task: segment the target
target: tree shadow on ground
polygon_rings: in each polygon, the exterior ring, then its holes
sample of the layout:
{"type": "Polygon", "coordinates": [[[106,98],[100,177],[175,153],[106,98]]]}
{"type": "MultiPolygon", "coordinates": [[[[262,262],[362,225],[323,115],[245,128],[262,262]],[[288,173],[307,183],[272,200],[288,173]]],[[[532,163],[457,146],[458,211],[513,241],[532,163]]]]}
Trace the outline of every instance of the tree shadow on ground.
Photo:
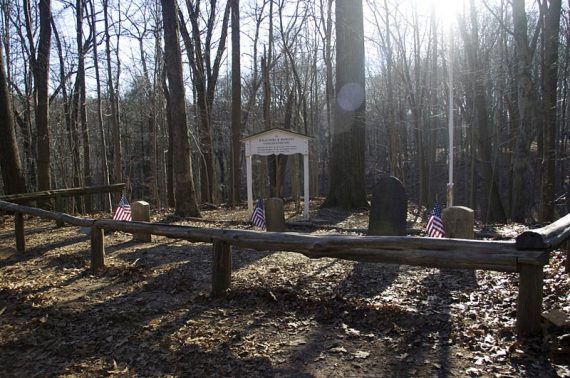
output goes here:
{"type": "Polygon", "coordinates": [[[450,351],[452,326],[450,316],[450,305],[454,302],[451,294],[452,288],[462,290],[456,283],[461,282],[460,272],[454,272],[451,281],[447,272],[439,270],[425,277],[420,285],[420,295],[425,299],[418,302],[417,312],[421,321],[410,323],[404,336],[400,342],[400,346],[406,353],[399,363],[391,365],[387,375],[396,376],[411,376],[422,370],[426,370],[426,365],[431,367],[436,376],[444,377],[449,376],[452,369],[450,351]]]}
{"type": "MultiPolygon", "coordinates": [[[[33,227],[28,227],[24,226],[25,234],[28,235],[43,233],[52,229],[56,227],[53,223],[47,223],[42,225],[33,227]]],[[[13,228],[12,230],[5,232],[0,233],[0,240],[4,239],[15,238],[15,232],[13,228]]]]}
{"type": "MultiPolygon", "coordinates": [[[[324,271],[338,263],[336,259],[314,271],[310,276],[300,278],[293,287],[263,287],[253,285],[246,289],[233,289],[228,295],[228,301],[241,309],[253,311],[263,308],[262,315],[265,320],[259,323],[271,323],[271,319],[289,317],[294,313],[299,323],[313,323],[313,328],[303,334],[300,341],[294,338],[290,357],[285,365],[289,369],[295,371],[298,376],[313,376],[319,369],[325,359],[336,358],[341,362],[357,364],[355,356],[360,349],[367,350],[377,344],[384,334],[393,328],[393,323],[409,317],[415,318],[416,314],[406,312],[394,306],[373,306],[369,300],[385,291],[398,275],[399,266],[364,263],[355,264],[352,272],[330,291],[306,295],[307,287],[314,287],[312,281],[324,271]],[[339,339],[348,338],[353,350],[345,351],[338,347],[339,339]],[[361,339],[365,333],[369,339],[361,339]],[[268,301],[271,308],[265,308],[268,301]]],[[[384,350],[381,359],[390,358],[394,352],[384,350]]],[[[334,371],[321,371],[322,375],[334,374],[334,371]]],[[[354,374],[362,375],[362,371],[356,370],[354,374]]]]}
{"type": "Polygon", "coordinates": [[[24,254],[17,253],[17,252],[6,258],[0,260],[0,268],[31,260],[40,257],[44,257],[46,253],[53,249],[69,247],[71,245],[89,240],[85,235],[80,235],[73,237],[69,238],[60,241],[43,244],[40,246],[35,246],[30,248],[26,248],[26,250],[24,254]]]}
{"type": "Polygon", "coordinates": [[[91,239],[87,236],[82,234],[73,237],[58,241],[52,242],[47,243],[26,249],[26,253],[34,254],[39,255],[55,249],[67,247],[74,244],[87,241],[91,239]]]}
{"type": "MultiPolygon", "coordinates": [[[[0,292],[2,302],[10,301],[10,311],[4,314],[3,321],[18,327],[12,339],[5,338],[1,344],[0,362],[6,375],[68,375],[89,373],[94,375],[135,374],[150,376],[178,375],[187,376],[309,376],[321,370],[323,375],[335,375],[334,364],[351,364],[355,376],[376,373],[386,376],[410,376],[419,371],[426,373],[426,359],[430,359],[429,374],[443,376],[449,373],[451,321],[449,311],[453,291],[463,289],[465,273],[441,271],[428,276],[421,283],[424,299],[415,310],[385,304],[378,306],[368,300],[384,292],[400,272],[400,267],[374,264],[356,264],[354,271],[332,290],[318,289],[311,296],[298,285],[310,284],[310,277],[300,279],[297,285],[282,288],[276,284],[267,286],[255,281],[231,290],[225,298],[213,298],[208,295],[211,282],[211,245],[197,243],[180,245],[175,241],[159,251],[157,246],[146,244],[132,250],[117,249],[113,257],[117,262],[97,276],[88,275],[75,278],[93,284],[84,294],[91,298],[89,304],[65,303],[40,306],[20,293],[0,292]],[[243,347],[248,343],[255,343],[265,335],[282,336],[284,344],[278,352],[281,363],[243,347]],[[370,356],[362,362],[354,357],[356,351],[369,351],[370,356]]],[[[233,263],[235,271],[268,255],[262,252],[235,249],[233,263]]],[[[79,255],[89,254],[86,248],[79,255]]],[[[335,261],[321,267],[330,267],[335,261]]]]}
{"type": "MultiPolygon", "coordinates": [[[[104,361],[100,374],[114,371],[113,362],[118,361],[120,366],[128,366],[130,371],[145,375],[167,375],[171,374],[195,376],[244,374],[248,376],[293,375],[292,371],[274,368],[267,357],[237,355],[230,349],[231,341],[218,340],[208,347],[176,339],[176,332],[194,319],[210,316],[204,313],[226,304],[225,300],[209,298],[210,272],[206,265],[211,266],[211,247],[199,246],[169,246],[166,264],[172,267],[158,275],[152,272],[160,265],[149,256],[156,252],[153,248],[128,251],[121,259],[130,263],[125,267],[112,267],[97,276],[81,276],[67,282],[88,281],[104,281],[84,295],[94,299],[93,305],[79,305],[65,302],[47,307],[38,306],[25,299],[26,293],[2,293],[3,297],[20,299],[6,321],[22,325],[15,339],[3,341],[0,362],[8,375],[44,375],[80,373],[88,361],[104,361]],[[136,289],[119,295],[113,293],[114,288],[120,287],[124,284],[133,284],[136,289]],[[136,269],[129,268],[136,259],[143,259],[137,262],[136,269]],[[26,351],[25,356],[19,355],[22,350],[26,351]]],[[[234,266],[241,267],[251,263],[267,254],[248,252],[243,259],[240,253],[234,260],[234,266]]]]}
{"type": "Polygon", "coordinates": [[[317,224],[322,225],[326,225],[335,226],[339,223],[347,219],[351,214],[351,212],[337,208],[318,208],[315,214],[311,216],[311,222],[317,224]]]}
{"type": "Polygon", "coordinates": [[[382,264],[374,263],[360,262],[355,264],[349,276],[338,285],[337,292],[347,295],[356,295],[370,298],[379,295],[389,287],[397,277],[400,269],[400,265],[390,264],[382,264]]]}

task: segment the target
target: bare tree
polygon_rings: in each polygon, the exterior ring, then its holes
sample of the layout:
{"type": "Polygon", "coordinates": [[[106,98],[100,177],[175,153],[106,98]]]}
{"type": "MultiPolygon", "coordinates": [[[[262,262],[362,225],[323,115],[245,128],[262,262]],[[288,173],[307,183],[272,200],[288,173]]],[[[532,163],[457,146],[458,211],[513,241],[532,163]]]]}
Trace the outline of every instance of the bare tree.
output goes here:
{"type": "Polygon", "coordinates": [[[485,203],[485,213],[487,221],[499,222],[504,223],[506,219],[506,214],[501,199],[499,189],[499,173],[496,166],[491,163],[494,161],[491,150],[493,143],[490,133],[490,120],[488,103],[486,95],[486,84],[488,80],[480,55],[479,24],[476,8],[473,0],[470,0],[470,28],[468,32],[465,20],[460,23],[466,49],[469,82],[470,86],[467,95],[473,104],[473,131],[476,137],[476,143],[479,154],[480,168],[484,184],[486,188],[484,198],[489,198],[485,203]]]}
{"type": "Polygon", "coordinates": [[[378,3],[372,0],[368,0],[368,6],[371,8],[378,34],[380,43],[380,48],[385,56],[385,67],[383,67],[386,85],[386,100],[384,104],[388,139],[388,155],[390,167],[390,174],[404,180],[405,178],[401,169],[400,159],[401,153],[399,142],[399,134],[396,122],[396,107],[394,69],[394,53],[392,43],[392,32],[391,28],[396,26],[392,26],[392,17],[388,1],[384,0],[383,7],[383,11],[379,8],[378,3]]]}
{"type": "Polygon", "coordinates": [[[74,140],[74,125],[71,118],[71,104],[68,91],[68,80],[71,73],[66,72],[66,63],[64,53],[62,40],[55,22],[52,18],[52,29],[57,49],[59,62],[59,71],[61,94],[63,105],[63,115],[65,126],[66,135],[67,137],[65,141],[66,142],[65,149],[71,165],[71,174],[67,168],[68,174],[64,175],[63,180],[65,186],[70,185],[79,186],[79,177],[80,173],[79,164],[79,152],[74,140]]]}
{"type": "MultiPolygon", "coordinates": [[[[103,0],[104,25],[105,41],[105,48],[107,64],[107,81],[109,96],[109,100],[111,112],[112,135],[113,151],[113,168],[111,176],[115,182],[119,182],[123,180],[122,165],[121,138],[119,105],[117,91],[114,81],[112,65],[111,44],[110,23],[109,4],[109,0],[103,0]]],[[[119,61],[116,63],[120,65],[119,61]]]]}
{"type": "Polygon", "coordinates": [[[49,79],[51,36],[51,4],[50,0],[40,0],[39,5],[39,37],[37,55],[34,47],[31,14],[31,12],[28,0],[24,0],[24,7],[26,23],[26,30],[30,44],[30,56],[34,82],[35,116],[37,135],[36,143],[37,155],[37,164],[38,190],[51,190],[50,160],[51,162],[50,149],[49,122],[49,79]]]}
{"type": "Polygon", "coordinates": [[[249,117],[254,107],[258,91],[262,83],[263,79],[259,77],[258,56],[258,45],[260,34],[260,30],[265,17],[264,14],[264,10],[268,0],[264,0],[260,8],[256,2],[254,12],[252,16],[255,20],[255,29],[253,37],[251,37],[251,42],[253,51],[252,58],[251,79],[248,88],[249,96],[243,111],[243,125],[245,129],[248,125],[249,117]]]}
{"type": "Polygon", "coordinates": [[[218,202],[215,198],[216,179],[214,165],[214,156],[212,138],[212,110],[216,86],[223,54],[225,49],[231,2],[227,2],[224,10],[217,49],[213,61],[210,54],[214,50],[213,41],[217,11],[217,0],[211,0],[209,13],[206,19],[206,26],[204,32],[201,28],[199,20],[204,16],[200,0],[195,1],[187,0],[186,4],[189,12],[189,19],[192,26],[192,35],[187,31],[183,13],[179,12],[181,30],[192,73],[197,97],[199,146],[203,157],[200,167],[201,199],[206,202],[218,202]],[[203,40],[202,34],[206,34],[203,40]]]}
{"type": "Polygon", "coordinates": [[[25,180],[21,163],[19,156],[18,145],[16,139],[15,128],[11,103],[7,80],[4,67],[3,50],[0,46],[0,133],[2,136],[0,139],[0,166],[6,194],[21,193],[26,192],[25,180]]]}
{"type": "Polygon", "coordinates": [[[241,177],[240,173],[241,131],[242,116],[241,107],[241,76],[240,61],[241,57],[240,40],[240,4],[239,0],[229,0],[231,5],[231,26],[232,66],[231,70],[232,80],[232,100],[231,107],[232,117],[231,169],[231,197],[230,202],[233,207],[240,201],[240,182],[241,177]]]}
{"type": "MultiPolygon", "coordinates": [[[[109,169],[107,155],[107,145],[103,122],[102,96],[101,85],[101,81],[99,67],[97,32],[97,20],[95,11],[94,0],[89,0],[91,16],[91,21],[90,26],[92,31],[93,39],[92,38],[93,57],[96,85],[97,98],[96,100],[97,104],[96,119],[101,143],[102,177],[102,181],[104,185],[109,185],[109,169]]],[[[111,211],[112,206],[110,193],[104,202],[105,210],[111,211]]]]}
{"type": "MultiPolygon", "coordinates": [[[[86,101],[85,56],[90,44],[91,35],[84,41],[83,26],[84,12],[85,4],[83,0],[76,0],[75,4],[76,18],[76,39],[78,59],[77,73],[74,87],[73,102],[73,113],[74,130],[81,130],[81,143],[76,135],[75,142],[76,146],[81,144],[83,148],[83,184],[87,186],[92,185],[90,151],[90,145],[86,109],[86,101]]],[[[85,208],[87,212],[91,212],[91,200],[90,196],[84,196],[85,208]]]]}
{"type": "Polygon", "coordinates": [[[405,88],[407,106],[411,113],[413,125],[413,134],[415,138],[415,157],[414,162],[417,181],[417,193],[418,203],[422,205],[428,205],[430,182],[430,178],[428,173],[430,161],[434,158],[428,154],[431,148],[426,143],[426,114],[427,84],[426,79],[428,75],[424,66],[422,58],[422,42],[419,18],[417,9],[412,9],[411,20],[407,22],[411,24],[411,31],[397,27],[393,27],[393,34],[400,61],[398,65],[398,73],[405,88]],[[407,33],[412,33],[412,42],[406,41],[407,33]],[[408,45],[412,45],[412,51],[408,53],[408,45]]]}
{"type": "Polygon", "coordinates": [[[532,56],[535,50],[536,42],[530,43],[528,33],[528,23],[524,0],[513,0],[512,5],[515,46],[515,58],[516,72],[518,124],[516,126],[512,166],[512,193],[511,216],[512,221],[524,222],[529,209],[527,194],[532,183],[529,177],[530,165],[530,145],[536,134],[536,127],[533,127],[533,123],[536,119],[536,108],[534,86],[531,75],[532,67],[532,56]]]}
{"type": "Polygon", "coordinates": [[[179,35],[180,31],[178,21],[176,0],[161,0],[163,19],[165,50],[165,60],[168,83],[172,136],[174,161],[175,199],[176,203],[175,214],[182,216],[189,216],[200,217],[200,212],[196,200],[196,195],[192,173],[191,156],[188,135],[183,71],[179,35]]]}
{"type": "MultiPolygon", "coordinates": [[[[4,60],[8,90],[13,90],[15,95],[11,96],[15,126],[20,132],[20,139],[24,173],[28,189],[36,188],[37,179],[35,141],[35,134],[32,129],[32,117],[33,107],[31,103],[34,97],[32,79],[31,55],[35,53],[35,45],[28,49],[27,44],[34,42],[27,30],[27,23],[22,20],[24,9],[10,1],[2,1],[3,23],[3,46],[5,50],[4,60]],[[22,75],[23,80],[23,88],[17,85],[14,76],[22,75]],[[18,25],[12,34],[11,24],[18,25]],[[12,46],[11,40],[16,40],[20,43],[12,46]],[[14,67],[20,67],[19,71],[14,67]]],[[[23,3],[28,8],[30,3],[23,3]]]]}
{"type": "Polygon", "coordinates": [[[368,206],[365,190],[365,164],[364,160],[365,144],[365,107],[366,101],[365,90],[363,16],[362,0],[336,0],[336,38],[337,42],[336,57],[336,79],[337,85],[333,141],[329,191],[324,206],[329,207],[339,207],[347,209],[363,208],[368,206]]]}
{"type": "Polygon", "coordinates": [[[554,221],[554,206],[556,181],[555,168],[556,157],[557,103],[558,70],[560,20],[561,12],[561,0],[544,0],[541,5],[542,13],[544,18],[543,37],[544,48],[543,51],[543,62],[542,66],[543,72],[543,108],[544,122],[543,141],[544,139],[541,187],[541,204],[539,217],[541,222],[554,221]]]}
{"type": "Polygon", "coordinates": [[[175,193],[174,190],[175,185],[174,172],[174,141],[173,137],[174,133],[173,126],[171,102],[170,92],[168,88],[166,67],[163,68],[161,75],[161,82],[165,98],[166,118],[168,133],[168,147],[166,161],[166,170],[167,192],[167,202],[169,207],[176,207],[175,193]]]}

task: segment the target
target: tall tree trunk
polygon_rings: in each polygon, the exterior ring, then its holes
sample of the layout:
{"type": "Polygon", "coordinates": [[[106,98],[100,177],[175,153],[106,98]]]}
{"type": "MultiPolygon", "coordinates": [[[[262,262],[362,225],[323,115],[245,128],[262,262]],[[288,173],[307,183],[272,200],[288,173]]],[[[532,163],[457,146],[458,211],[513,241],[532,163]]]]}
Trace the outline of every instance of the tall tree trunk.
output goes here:
{"type": "MultiPolygon", "coordinates": [[[[27,63],[23,68],[24,88],[23,111],[15,113],[15,120],[22,133],[22,142],[25,165],[25,174],[28,190],[37,190],[37,152],[36,145],[37,135],[33,130],[32,113],[35,112],[36,100],[34,83],[34,69],[36,62],[36,45],[34,38],[30,4],[29,0],[22,0],[25,29],[25,36],[20,32],[20,39],[23,51],[27,53],[27,63]]],[[[6,55],[7,62],[6,66],[8,75],[10,66],[9,62],[10,56],[6,55]]],[[[5,53],[10,54],[7,48],[5,53]]],[[[18,12],[18,20],[20,20],[20,15],[18,12]]],[[[7,21],[6,25],[10,24],[7,21]]]]}
{"type": "Polygon", "coordinates": [[[420,31],[420,25],[418,17],[418,11],[414,9],[413,16],[413,43],[414,49],[413,53],[414,67],[413,69],[415,94],[411,98],[413,104],[412,111],[414,118],[416,130],[416,140],[418,176],[419,186],[419,201],[420,205],[427,205],[430,200],[429,189],[430,178],[428,172],[429,166],[428,162],[432,157],[428,154],[428,150],[426,140],[426,122],[424,117],[424,83],[422,77],[421,42],[420,31]]]}
{"type": "MultiPolygon", "coordinates": [[[[91,186],[92,184],[90,151],[91,149],[89,132],[87,119],[86,104],[87,99],[86,94],[85,60],[85,52],[87,49],[87,45],[84,46],[83,39],[83,32],[84,0],[77,0],[77,7],[78,17],[77,24],[78,28],[77,41],[79,57],[78,60],[78,78],[80,85],[80,92],[79,113],[81,128],[83,152],[83,181],[85,186],[91,186]]],[[[88,213],[92,211],[92,205],[91,196],[84,196],[85,209],[88,213]]]]}
{"type": "Polygon", "coordinates": [[[2,47],[0,47],[0,136],[0,166],[4,187],[5,194],[25,193],[26,189],[25,180],[21,162],[19,156],[18,145],[16,139],[15,128],[7,78],[5,73],[2,47]]]}
{"type": "Polygon", "coordinates": [[[368,206],[365,189],[365,107],[366,103],[365,88],[365,63],[363,25],[363,9],[361,0],[336,0],[336,36],[337,40],[336,59],[336,71],[337,85],[333,142],[329,192],[323,206],[328,207],[338,207],[346,209],[364,208],[368,206]]]}
{"type": "Polygon", "coordinates": [[[540,222],[554,221],[554,215],[555,183],[556,179],[555,170],[556,152],[557,108],[556,104],[557,95],[558,73],[559,37],[561,9],[561,0],[549,0],[550,6],[547,6],[546,0],[544,0],[543,6],[544,20],[544,26],[543,39],[544,43],[543,70],[543,87],[544,141],[541,186],[541,201],[540,222]]]}
{"type": "Polygon", "coordinates": [[[107,64],[107,79],[109,95],[109,100],[111,111],[112,139],[113,147],[113,168],[111,176],[113,177],[113,182],[119,182],[123,181],[122,166],[121,137],[120,122],[120,115],[118,105],[118,100],[113,77],[111,53],[110,31],[109,20],[108,0],[103,0],[105,44],[105,48],[107,64]]]}
{"type": "MultiPolygon", "coordinates": [[[[273,10],[274,0],[269,0],[269,19],[267,48],[264,44],[264,53],[261,61],[263,100],[263,126],[265,130],[271,129],[273,125],[272,112],[271,114],[272,102],[271,82],[270,73],[270,69],[273,63],[273,17],[274,13],[273,10]]],[[[269,197],[276,197],[275,189],[275,185],[270,184],[276,180],[277,168],[277,160],[278,156],[274,155],[270,155],[263,159],[261,172],[262,182],[265,183],[265,176],[269,177],[269,197]]]]}
{"type": "MultiPolygon", "coordinates": [[[[144,36],[137,37],[139,48],[140,60],[143,68],[144,86],[144,91],[145,95],[143,101],[147,104],[145,110],[141,127],[141,143],[143,154],[151,157],[148,166],[146,163],[142,165],[141,174],[141,184],[145,187],[150,187],[150,196],[154,203],[158,204],[157,168],[156,145],[157,124],[156,120],[155,99],[155,92],[151,82],[144,46],[144,36]],[[145,120],[148,127],[148,133],[144,133],[144,126],[145,120]],[[145,144],[149,146],[149,150],[148,154],[144,153],[145,149],[145,144]],[[151,139],[145,142],[145,136],[148,135],[151,139]],[[149,185],[143,185],[147,183],[149,185]]],[[[144,188],[141,195],[144,196],[144,188]]]]}
{"type": "Polygon", "coordinates": [[[532,124],[535,118],[534,87],[531,76],[531,68],[532,52],[529,43],[526,11],[525,10],[525,0],[513,0],[512,5],[515,43],[515,55],[518,109],[519,120],[515,134],[512,168],[513,172],[511,217],[512,221],[524,222],[528,211],[528,194],[533,192],[528,175],[530,168],[530,145],[535,135],[535,128],[532,124]]]}
{"type": "MultiPolygon", "coordinates": [[[[162,78],[164,66],[162,52],[162,32],[160,28],[156,28],[153,33],[155,40],[154,73],[153,78],[153,93],[155,114],[154,117],[156,125],[155,135],[153,139],[155,150],[157,185],[157,201],[156,206],[160,208],[167,207],[163,204],[167,203],[166,192],[167,194],[166,172],[165,168],[166,162],[164,151],[165,141],[164,135],[165,128],[165,116],[164,112],[165,106],[165,101],[162,89],[162,78]]],[[[156,22],[160,22],[160,18],[156,16],[156,22]]]]}
{"type": "Polygon", "coordinates": [[[232,30],[231,34],[232,56],[231,76],[232,94],[231,113],[232,119],[231,128],[232,132],[231,153],[231,195],[230,202],[232,206],[236,206],[240,199],[240,187],[241,181],[240,168],[241,146],[241,124],[242,120],[241,105],[241,76],[240,61],[241,57],[240,40],[240,14],[239,10],[240,4],[240,0],[229,0],[231,3],[231,24],[232,30]]]}
{"type": "Polygon", "coordinates": [[[51,190],[50,161],[49,110],[49,74],[50,58],[51,36],[51,5],[50,0],[40,0],[39,5],[40,15],[40,28],[37,57],[34,66],[34,74],[36,102],[36,109],[35,113],[36,117],[37,139],[37,156],[38,190],[51,190]]]}
{"type": "Polygon", "coordinates": [[[326,114],[326,124],[324,132],[324,137],[323,146],[319,158],[319,166],[322,167],[319,176],[324,177],[328,176],[329,170],[328,163],[330,160],[330,153],[332,144],[334,107],[335,103],[333,76],[332,41],[332,33],[333,23],[332,18],[333,0],[322,0],[321,1],[321,17],[325,20],[323,42],[324,46],[323,51],[323,56],[325,67],[325,92],[326,114]],[[326,7],[322,2],[326,1],[326,7]],[[326,14],[322,12],[326,10],[326,14]]]}
{"type": "Polygon", "coordinates": [[[392,51],[389,10],[387,0],[384,0],[385,16],[385,43],[386,65],[387,97],[387,118],[388,144],[390,167],[390,174],[403,180],[404,178],[398,167],[398,155],[399,149],[395,113],[394,89],[392,68],[393,64],[392,51]]]}
{"type": "Polygon", "coordinates": [[[184,82],[181,53],[179,41],[179,26],[177,14],[177,5],[176,0],[161,0],[163,20],[165,48],[165,62],[168,81],[173,139],[173,153],[176,158],[174,162],[175,194],[176,205],[175,213],[180,216],[189,216],[200,217],[200,212],[197,204],[192,171],[190,146],[188,138],[184,82]]]}
{"type": "Polygon", "coordinates": [[[333,24],[332,19],[332,10],[333,0],[327,0],[327,9],[325,39],[325,48],[324,52],[325,56],[326,78],[326,90],[327,112],[327,136],[328,136],[326,145],[327,157],[328,157],[332,142],[332,137],[333,119],[335,103],[335,90],[333,80],[332,51],[332,28],[333,24]]]}
{"type": "Polygon", "coordinates": [[[65,125],[67,137],[67,150],[71,160],[71,174],[64,178],[64,187],[73,185],[69,179],[74,177],[78,177],[79,173],[77,158],[79,157],[74,152],[73,132],[72,130],[73,126],[71,117],[70,100],[68,95],[67,82],[68,79],[65,72],[65,59],[61,41],[58,31],[52,18],[52,30],[54,34],[56,44],[58,53],[59,63],[60,84],[61,88],[63,107],[65,125]]]}
{"type": "MultiPolygon", "coordinates": [[[[97,97],[97,121],[101,147],[102,181],[104,185],[110,185],[109,176],[109,171],[107,155],[107,145],[103,122],[102,98],[101,87],[101,81],[99,69],[99,62],[97,45],[97,32],[96,25],[97,21],[96,19],[94,1],[90,0],[91,18],[91,28],[93,36],[93,60],[95,73],[97,97]]],[[[104,207],[105,211],[112,211],[112,205],[110,193],[104,196],[104,207]]]]}
{"type": "MultiPolygon", "coordinates": [[[[78,121],[78,111],[80,99],[80,84],[76,77],[72,94],[71,107],[71,118],[69,134],[69,143],[72,156],[73,172],[73,186],[77,187],[81,186],[81,171],[80,142],[80,137],[78,121]]],[[[77,209],[82,209],[82,200],[81,196],[75,196],[74,198],[77,209]]]]}
{"type": "Polygon", "coordinates": [[[255,14],[256,17],[255,22],[256,23],[252,49],[253,49],[252,64],[251,84],[249,86],[249,97],[243,112],[243,121],[242,123],[245,130],[247,127],[250,112],[256,102],[257,92],[262,83],[262,79],[259,79],[257,61],[258,58],[257,49],[259,38],[260,29],[262,24],[263,18],[263,10],[266,3],[264,2],[260,13],[255,14]]]}
{"type": "Polygon", "coordinates": [[[230,12],[230,0],[226,4],[222,20],[222,24],[219,29],[221,33],[216,51],[214,61],[210,60],[213,51],[212,40],[215,28],[217,0],[210,0],[210,10],[206,20],[205,40],[201,40],[203,32],[200,28],[199,21],[204,15],[200,8],[200,1],[193,3],[188,0],[186,2],[190,15],[189,19],[192,26],[192,38],[189,36],[182,13],[179,12],[180,25],[190,64],[193,74],[193,81],[197,95],[198,129],[199,148],[201,149],[202,159],[200,167],[200,175],[201,199],[205,202],[218,202],[216,189],[217,183],[214,166],[214,154],[212,134],[212,113],[214,94],[226,41],[230,12]]]}
{"type": "Polygon", "coordinates": [[[174,187],[174,157],[173,153],[174,149],[174,136],[171,103],[171,99],[168,88],[167,83],[166,67],[164,67],[161,75],[163,91],[166,104],[166,114],[168,134],[168,147],[166,159],[166,170],[167,192],[167,202],[169,207],[174,208],[176,205],[174,187]]]}
{"type": "Polygon", "coordinates": [[[473,106],[473,124],[472,126],[475,138],[472,142],[476,144],[479,154],[479,162],[485,188],[485,192],[482,198],[487,200],[482,205],[485,215],[486,221],[504,223],[506,220],[506,214],[500,197],[498,172],[496,168],[492,163],[494,159],[491,149],[493,145],[493,141],[490,134],[488,106],[486,94],[486,87],[488,79],[479,56],[479,28],[474,0],[471,0],[470,5],[471,33],[468,33],[465,23],[461,22],[461,26],[462,32],[465,42],[470,83],[470,90],[467,96],[472,98],[473,106]]]}

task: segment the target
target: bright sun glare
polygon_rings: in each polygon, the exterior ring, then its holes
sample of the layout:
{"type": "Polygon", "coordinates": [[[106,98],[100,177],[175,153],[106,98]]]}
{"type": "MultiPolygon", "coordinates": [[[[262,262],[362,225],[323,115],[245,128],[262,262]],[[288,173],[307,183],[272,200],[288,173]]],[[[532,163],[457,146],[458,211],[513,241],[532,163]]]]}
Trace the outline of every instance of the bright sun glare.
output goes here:
{"type": "Polygon", "coordinates": [[[431,0],[431,3],[435,6],[435,10],[440,21],[443,25],[447,27],[451,27],[456,24],[457,20],[457,15],[461,10],[464,4],[464,0],[431,0]]]}

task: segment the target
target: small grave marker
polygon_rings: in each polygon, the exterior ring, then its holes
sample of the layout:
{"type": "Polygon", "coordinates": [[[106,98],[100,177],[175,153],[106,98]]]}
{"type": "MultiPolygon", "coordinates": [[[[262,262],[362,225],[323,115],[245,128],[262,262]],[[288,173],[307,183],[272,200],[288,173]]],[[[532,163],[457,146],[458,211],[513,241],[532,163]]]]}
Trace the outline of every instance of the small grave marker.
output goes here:
{"type": "Polygon", "coordinates": [[[474,239],[474,211],[468,207],[458,206],[452,206],[445,209],[442,214],[442,219],[446,233],[447,238],[474,239]]]}
{"type": "MultiPolygon", "coordinates": [[[[142,201],[136,201],[131,204],[132,217],[132,221],[139,221],[150,222],[150,206],[148,202],[142,201]]],[[[151,242],[151,234],[145,233],[137,233],[133,234],[133,240],[147,242],[151,242]]]]}
{"type": "Polygon", "coordinates": [[[407,203],[408,199],[404,185],[395,177],[391,176],[381,178],[376,184],[373,189],[372,196],[371,210],[370,211],[368,235],[385,236],[403,236],[407,234],[407,203]]]}
{"type": "Polygon", "coordinates": [[[265,213],[266,227],[267,231],[278,232],[284,232],[286,229],[284,214],[284,209],[283,200],[279,198],[269,198],[264,200],[265,213]]]}

